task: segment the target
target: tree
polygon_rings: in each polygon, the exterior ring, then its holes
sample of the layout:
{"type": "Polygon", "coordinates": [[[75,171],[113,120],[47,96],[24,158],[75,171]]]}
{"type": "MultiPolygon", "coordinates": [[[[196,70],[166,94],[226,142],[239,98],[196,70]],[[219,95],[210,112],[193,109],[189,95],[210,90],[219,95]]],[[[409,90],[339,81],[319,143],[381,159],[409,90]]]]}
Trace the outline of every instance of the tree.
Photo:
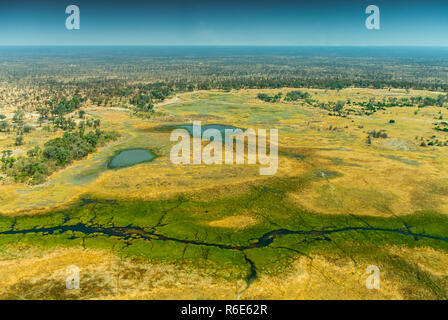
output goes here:
{"type": "Polygon", "coordinates": [[[36,157],[40,154],[40,150],[39,146],[36,146],[32,149],[28,150],[27,155],[30,157],[36,157]]]}
{"type": "Polygon", "coordinates": [[[3,150],[1,156],[0,160],[2,163],[2,170],[6,170],[8,167],[11,168],[15,161],[15,159],[16,158],[12,157],[12,151],[10,150],[3,150]]]}
{"type": "Polygon", "coordinates": [[[343,109],[345,105],[346,104],[342,101],[338,101],[335,106],[334,109],[334,111],[339,112],[341,112],[343,109]]]}
{"type": "Polygon", "coordinates": [[[49,109],[44,107],[41,107],[37,109],[37,111],[39,115],[39,120],[43,121],[44,119],[48,119],[48,116],[50,111],[49,109]]]}
{"type": "Polygon", "coordinates": [[[33,127],[29,125],[25,125],[23,128],[23,132],[26,133],[32,132],[30,131],[34,128],[33,127]]]}
{"type": "Polygon", "coordinates": [[[100,119],[95,119],[93,122],[93,127],[95,128],[99,128],[100,126],[100,119]]]}
{"type": "Polygon", "coordinates": [[[81,121],[78,126],[79,133],[81,137],[83,137],[85,130],[85,128],[86,126],[84,121],[81,121]]]}
{"type": "Polygon", "coordinates": [[[14,114],[12,120],[15,123],[20,124],[23,122],[24,116],[24,112],[22,110],[18,110],[18,109],[14,111],[14,114]]]}
{"type": "Polygon", "coordinates": [[[23,145],[24,139],[22,134],[20,134],[16,136],[15,141],[15,145],[18,146],[23,145]]]}
{"type": "Polygon", "coordinates": [[[9,131],[10,125],[7,120],[3,120],[5,121],[0,121],[0,132],[5,132],[9,131]]]}

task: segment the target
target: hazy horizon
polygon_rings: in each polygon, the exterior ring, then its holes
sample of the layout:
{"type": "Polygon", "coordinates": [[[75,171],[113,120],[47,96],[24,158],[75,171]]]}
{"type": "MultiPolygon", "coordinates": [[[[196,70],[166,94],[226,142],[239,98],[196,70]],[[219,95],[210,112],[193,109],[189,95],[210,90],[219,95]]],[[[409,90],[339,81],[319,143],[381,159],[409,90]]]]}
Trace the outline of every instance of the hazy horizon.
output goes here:
{"type": "Polygon", "coordinates": [[[197,0],[193,1],[171,0],[163,2],[130,0],[125,2],[100,0],[96,1],[76,0],[68,2],[53,1],[49,0],[40,2],[26,0],[0,2],[0,46],[182,46],[385,46],[406,46],[443,47],[448,46],[448,18],[448,2],[439,0],[419,1],[366,1],[343,0],[336,3],[326,0],[312,2],[281,0],[275,3],[267,1],[209,1],[197,0]],[[71,4],[76,4],[80,9],[80,30],[65,29],[66,7],[71,4]],[[380,8],[380,30],[368,30],[365,26],[365,21],[368,16],[365,12],[366,7],[373,4],[380,8]]]}

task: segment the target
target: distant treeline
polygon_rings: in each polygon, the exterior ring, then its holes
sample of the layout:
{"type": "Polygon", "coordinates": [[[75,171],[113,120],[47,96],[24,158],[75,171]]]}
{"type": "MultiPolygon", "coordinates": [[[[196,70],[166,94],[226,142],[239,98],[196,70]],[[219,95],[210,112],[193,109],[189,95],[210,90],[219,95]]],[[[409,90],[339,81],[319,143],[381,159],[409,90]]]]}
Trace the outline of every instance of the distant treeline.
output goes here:
{"type": "Polygon", "coordinates": [[[415,82],[394,80],[387,81],[383,80],[367,80],[345,79],[311,79],[275,79],[241,80],[205,81],[196,83],[186,82],[181,82],[173,83],[172,86],[179,90],[186,90],[186,88],[192,88],[200,90],[217,89],[227,90],[236,89],[275,89],[288,87],[293,88],[305,88],[328,89],[340,89],[352,87],[381,89],[386,88],[394,88],[439,91],[448,92],[448,84],[415,82]]]}
{"type": "MultiPolygon", "coordinates": [[[[99,106],[107,106],[119,100],[122,107],[130,107],[137,113],[145,113],[152,112],[155,104],[164,100],[176,93],[216,89],[226,91],[244,89],[278,89],[287,87],[292,88],[310,88],[336,90],[350,87],[369,88],[398,88],[448,92],[448,84],[401,81],[384,81],[337,79],[280,79],[265,77],[268,79],[254,79],[248,78],[240,79],[188,81],[184,80],[137,84],[131,84],[117,80],[109,81],[98,81],[64,84],[65,87],[74,87],[70,92],[76,92],[78,103],[89,101],[99,106]]],[[[54,118],[64,113],[65,109],[70,112],[73,108],[77,108],[77,104],[67,103],[52,106],[53,110],[51,112],[54,118]]],[[[309,96],[296,96],[299,91],[284,97],[285,101],[294,101],[300,98],[306,100],[310,98],[309,96]]],[[[273,100],[266,96],[261,100],[274,102],[282,97],[272,97],[273,100]]],[[[422,104],[434,103],[425,100],[422,104]]]]}

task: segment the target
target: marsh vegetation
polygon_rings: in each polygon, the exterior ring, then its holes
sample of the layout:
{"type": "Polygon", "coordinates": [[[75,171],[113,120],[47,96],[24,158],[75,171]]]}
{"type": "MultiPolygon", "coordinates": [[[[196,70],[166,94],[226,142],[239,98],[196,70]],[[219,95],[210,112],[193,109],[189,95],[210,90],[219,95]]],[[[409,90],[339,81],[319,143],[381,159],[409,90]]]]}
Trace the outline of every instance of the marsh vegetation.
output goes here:
{"type": "Polygon", "coordinates": [[[84,298],[213,298],[282,299],[349,298],[446,299],[448,294],[448,156],[444,147],[448,145],[448,73],[448,58],[433,51],[386,52],[377,58],[374,51],[353,53],[343,49],[265,48],[117,48],[46,49],[1,48],[0,55],[5,63],[0,65],[0,149],[1,153],[0,196],[0,275],[5,282],[0,289],[1,298],[84,298]],[[168,160],[172,144],[169,138],[172,129],[183,128],[191,133],[192,121],[202,121],[202,129],[275,128],[279,130],[279,169],[273,177],[259,176],[257,167],[241,165],[174,165],[168,160]],[[72,294],[64,290],[65,267],[74,264],[84,269],[81,291],[72,294]],[[382,291],[365,289],[365,267],[376,264],[382,271],[382,291]]]}

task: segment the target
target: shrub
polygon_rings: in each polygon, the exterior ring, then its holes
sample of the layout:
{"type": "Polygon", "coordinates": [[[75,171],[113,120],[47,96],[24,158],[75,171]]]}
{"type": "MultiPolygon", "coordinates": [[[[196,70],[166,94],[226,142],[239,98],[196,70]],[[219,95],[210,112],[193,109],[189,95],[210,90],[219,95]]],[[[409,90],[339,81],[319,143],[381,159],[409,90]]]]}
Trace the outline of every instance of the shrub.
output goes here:
{"type": "Polygon", "coordinates": [[[28,133],[32,131],[33,127],[29,125],[25,125],[23,128],[23,132],[26,133],[28,133]]]}
{"type": "Polygon", "coordinates": [[[17,135],[15,139],[15,143],[13,143],[17,146],[23,145],[24,139],[23,140],[23,135],[17,135]]]}

